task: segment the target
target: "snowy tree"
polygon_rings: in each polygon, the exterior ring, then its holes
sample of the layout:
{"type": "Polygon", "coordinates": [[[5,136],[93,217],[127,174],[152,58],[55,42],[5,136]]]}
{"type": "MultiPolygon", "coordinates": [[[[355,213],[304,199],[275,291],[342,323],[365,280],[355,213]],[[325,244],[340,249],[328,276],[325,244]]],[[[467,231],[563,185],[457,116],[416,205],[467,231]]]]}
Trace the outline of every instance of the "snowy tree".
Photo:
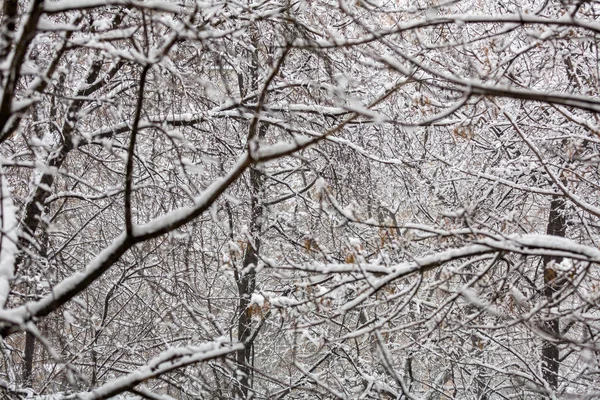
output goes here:
{"type": "Polygon", "coordinates": [[[129,395],[145,398],[406,398],[410,399],[591,398],[599,396],[599,297],[598,110],[598,5],[595,1],[457,2],[405,1],[267,1],[261,2],[4,0],[0,38],[2,96],[0,100],[0,328],[2,353],[0,388],[8,398],[101,399],[129,395]]]}

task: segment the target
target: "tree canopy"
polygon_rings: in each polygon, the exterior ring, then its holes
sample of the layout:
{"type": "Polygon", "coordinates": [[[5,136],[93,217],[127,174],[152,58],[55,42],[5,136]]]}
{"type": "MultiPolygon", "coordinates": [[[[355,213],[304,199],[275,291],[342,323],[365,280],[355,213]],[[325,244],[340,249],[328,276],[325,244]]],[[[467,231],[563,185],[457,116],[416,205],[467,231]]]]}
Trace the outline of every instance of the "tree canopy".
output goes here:
{"type": "Polygon", "coordinates": [[[600,3],[595,0],[496,1],[486,0],[243,0],[3,0],[0,45],[0,394],[13,399],[461,399],[591,399],[600,397],[600,3]]]}

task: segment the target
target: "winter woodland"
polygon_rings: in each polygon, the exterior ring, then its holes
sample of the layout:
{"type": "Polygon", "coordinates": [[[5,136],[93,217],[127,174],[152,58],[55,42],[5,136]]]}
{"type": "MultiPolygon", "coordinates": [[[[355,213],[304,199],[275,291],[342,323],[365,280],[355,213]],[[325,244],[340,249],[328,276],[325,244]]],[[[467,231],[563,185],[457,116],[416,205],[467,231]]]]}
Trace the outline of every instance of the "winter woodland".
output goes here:
{"type": "Polygon", "coordinates": [[[3,0],[0,43],[0,397],[10,399],[408,399],[412,400],[599,399],[600,391],[600,1],[587,0],[3,0]]]}

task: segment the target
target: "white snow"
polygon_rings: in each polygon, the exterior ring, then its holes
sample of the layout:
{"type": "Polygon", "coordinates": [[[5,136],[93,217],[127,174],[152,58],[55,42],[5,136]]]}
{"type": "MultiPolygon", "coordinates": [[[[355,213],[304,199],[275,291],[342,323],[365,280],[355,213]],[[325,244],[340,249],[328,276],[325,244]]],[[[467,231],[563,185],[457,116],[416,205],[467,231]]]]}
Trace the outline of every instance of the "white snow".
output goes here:
{"type": "Polygon", "coordinates": [[[17,223],[15,211],[7,181],[4,176],[2,167],[0,166],[0,237],[0,308],[3,308],[6,302],[10,288],[9,287],[9,282],[14,276],[14,269],[15,257],[18,250],[17,245],[17,223]]]}
{"type": "Polygon", "coordinates": [[[240,350],[244,347],[242,343],[236,343],[229,345],[225,344],[220,340],[216,340],[218,341],[206,343],[197,347],[188,347],[172,348],[164,352],[155,358],[149,361],[147,365],[103,385],[90,392],[76,394],[67,398],[71,399],[92,400],[115,396],[137,386],[139,384],[174,370],[197,363],[224,356],[235,351],[240,350]]]}
{"type": "Polygon", "coordinates": [[[258,305],[259,307],[263,307],[265,302],[265,299],[263,295],[255,293],[253,293],[251,297],[250,303],[251,305],[254,304],[258,305]]]}
{"type": "Polygon", "coordinates": [[[55,13],[79,9],[103,7],[104,6],[111,5],[136,6],[136,7],[168,12],[177,13],[181,12],[181,6],[176,3],[165,1],[149,1],[145,2],[129,0],[61,0],[54,2],[46,2],[44,5],[44,11],[48,13],[55,13]]]}

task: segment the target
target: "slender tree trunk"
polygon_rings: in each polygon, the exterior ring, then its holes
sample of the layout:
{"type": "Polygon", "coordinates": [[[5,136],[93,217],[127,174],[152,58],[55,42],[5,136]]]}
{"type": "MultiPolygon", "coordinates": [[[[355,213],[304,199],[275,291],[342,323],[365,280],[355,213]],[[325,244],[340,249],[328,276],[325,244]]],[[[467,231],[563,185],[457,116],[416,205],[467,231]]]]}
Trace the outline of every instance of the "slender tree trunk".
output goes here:
{"type": "Polygon", "coordinates": [[[249,233],[250,237],[245,252],[243,262],[243,268],[239,275],[238,284],[239,299],[238,310],[239,319],[238,322],[238,341],[246,344],[245,348],[237,352],[236,356],[236,360],[238,368],[238,385],[236,397],[245,399],[248,398],[251,386],[251,374],[252,370],[251,359],[253,344],[249,341],[252,335],[252,313],[249,307],[251,297],[255,290],[256,278],[256,273],[255,268],[258,262],[261,243],[260,233],[262,228],[263,209],[262,204],[262,175],[256,168],[250,169],[251,197],[251,221],[249,233]]]}
{"type": "Polygon", "coordinates": [[[35,347],[35,337],[29,332],[26,333],[25,350],[23,365],[23,382],[25,386],[31,386],[32,382],[33,359],[35,347]]]}
{"type": "MultiPolygon", "coordinates": [[[[556,343],[551,340],[545,340],[542,346],[542,373],[543,377],[551,389],[555,390],[558,386],[558,376],[560,364],[559,355],[559,349],[556,343]]],[[[565,237],[566,232],[565,203],[563,197],[553,197],[550,208],[547,229],[547,234],[561,237],[565,237]]],[[[557,280],[557,275],[553,265],[560,263],[563,259],[562,257],[550,256],[543,256],[544,272],[544,294],[548,301],[552,302],[553,296],[560,288],[560,284],[557,280]]],[[[551,315],[547,315],[551,318],[543,324],[543,329],[548,335],[554,338],[558,338],[560,333],[560,326],[558,317],[555,318],[551,315]]]]}
{"type": "MultiPolygon", "coordinates": [[[[26,207],[22,224],[22,230],[29,236],[23,235],[19,238],[19,248],[24,249],[28,248],[29,240],[27,237],[34,237],[45,207],[45,202],[50,193],[47,188],[51,188],[54,181],[54,174],[46,173],[41,178],[40,183],[37,187],[30,202],[26,207]]],[[[35,347],[35,338],[31,332],[27,331],[24,351],[23,368],[23,381],[25,385],[31,385],[35,347]]],[[[63,146],[55,157],[48,164],[51,168],[59,169],[63,162],[69,150],[69,148],[63,146]]],[[[15,262],[15,275],[25,260],[25,254],[22,250],[17,256],[15,262]]]]}
{"type": "MultiPolygon", "coordinates": [[[[30,202],[26,205],[22,220],[22,231],[27,234],[19,237],[19,249],[26,249],[29,244],[29,238],[34,238],[42,216],[45,211],[45,202],[49,195],[55,179],[55,173],[44,173],[34,191],[30,202]]],[[[48,158],[48,166],[53,170],[59,170],[70,151],[74,149],[73,136],[77,122],[77,113],[86,103],[82,100],[75,100],[69,105],[68,117],[61,129],[62,142],[59,149],[48,158]]],[[[33,363],[35,348],[35,338],[30,332],[26,332],[26,340],[24,352],[23,380],[28,386],[32,384],[31,376],[33,369],[33,363]]],[[[104,63],[99,60],[92,64],[86,82],[90,84],[96,81],[104,63]]],[[[15,276],[24,262],[26,254],[22,251],[16,257],[14,270],[15,276]]],[[[76,93],[81,96],[88,94],[85,90],[80,90],[76,93]]],[[[65,78],[63,74],[59,84],[62,88],[65,78]]],[[[120,67],[113,69],[110,73],[115,74],[120,67]]],[[[114,20],[117,24],[120,20],[120,15],[114,20]]],[[[91,93],[99,89],[97,86],[91,93]]]]}
{"type": "MultiPolygon", "coordinates": [[[[239,316],[238,325],[238,341],[245,344],[244,348],[236,353],[236,358],[238,377],[238,385],[236,389],[235,397],[245,399],[251,397],[252,381],[251,377],[252,369],[251,357],[253,353],[252,332],[252,313],[249,307],[252,294],[255,292],[256,274],[255,269],[258,263],[261,244],[260,234],[263,226],[263,174],[259,171],[258,166],[253,166],[249,172],[251,204],[251,216],[248,242],[246,247],[241,271],[237,277],[239,300],[237,312],[239,316]]],[[[251,38],[254,48],[250,55],[251,62],[249,70],[249,90],[258,93],[259,88],[258,44],[258,33],[255,28],[251,28],[251,38]]],[[[266,133],[266,124],[250,124],[248,135],[248,148],[257,147],[266,133]]],[[[246,91],[240,81],[240,95],[246,91]]]]}

